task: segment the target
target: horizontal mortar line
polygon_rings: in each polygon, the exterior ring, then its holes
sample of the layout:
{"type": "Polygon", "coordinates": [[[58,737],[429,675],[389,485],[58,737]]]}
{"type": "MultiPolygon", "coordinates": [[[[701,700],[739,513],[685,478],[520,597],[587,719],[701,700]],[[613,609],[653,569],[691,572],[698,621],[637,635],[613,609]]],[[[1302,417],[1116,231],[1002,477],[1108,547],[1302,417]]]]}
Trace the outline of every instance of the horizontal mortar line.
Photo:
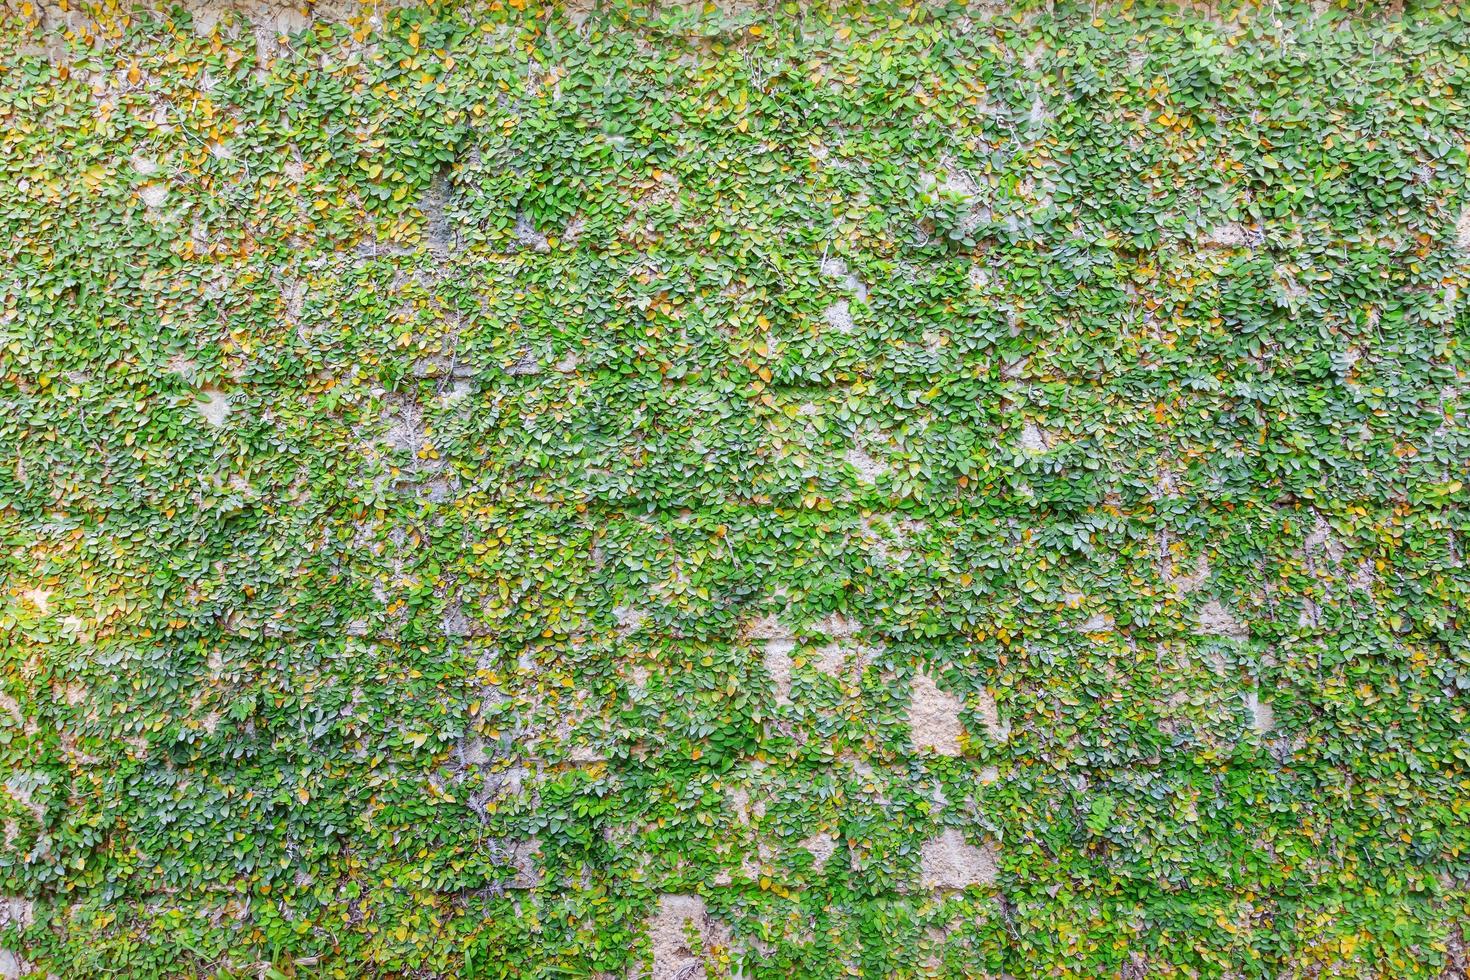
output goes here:
{"type": "MultiPolygon", "coordinates": [[[[911,497],[873,493],[850,497],[820,497],[832,506],[823,512],[805,506],[796,492],[781,501],[736,496],[713,499],[709,496],[660,498],[615,497],[591,493],[532,497],[486,489],[467,492],[429,506],[451,510],[465,503],[486,503],[532,513],[582,512],[590,508],[635,522],[651,514],[665,516],[689,509],[718,523],[734,512],[770,516],[777,510],[808,516],[814,523],[838,513],[904,514],[916,519],[961,515],[1002,518],[1019,518],[1038,513],[1050,513],[1058,517],[1095,515],[1111,505],[1101,500],[1088,504],[1064,501],[1023,503],[1028,498],[1014,497],[1017,506],[991,504],[994,494],[984,498],[987,481],[973,479],[970,486],[945,495],[931,494],[915,502],[911,497]],[[911,500],[911,509],[899,505],[911,500]]],[[[1154,524],[1202,510],[1237,512],[1240,508],[1301,509],[1331,514],[1359,506],[1374,514],[1394,510],[1409,499],[1391,495],[1380,496],[1328,494],[1300,497],[1297,491],[1280,489],[1278,499],[1263,500],[1216,491],[1149,499],[1119,510],[1118,519],[1154,524]]],[[[1452,499],[1438,498],[1418,503],[1429,511],[1454,510],[1452,499]]],[[[1134,487],[1143,491],[1143,478],[1134,487]]]]}

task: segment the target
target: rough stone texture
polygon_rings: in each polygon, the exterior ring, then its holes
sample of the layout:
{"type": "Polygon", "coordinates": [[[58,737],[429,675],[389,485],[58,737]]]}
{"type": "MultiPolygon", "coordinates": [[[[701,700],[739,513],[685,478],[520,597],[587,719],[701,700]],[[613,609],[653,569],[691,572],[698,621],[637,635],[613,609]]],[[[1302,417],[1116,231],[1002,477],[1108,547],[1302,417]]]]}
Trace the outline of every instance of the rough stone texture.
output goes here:
{"type": "Polygon", "coordinates": [[[824,259],[821,264],[820,268],[823,275],[838,280],[847,288],[852,291],[859,301],[866,302],[868,298],[868,290],[866,285],[854,274],[849,271],[845,262],[839,258],[832,257],[824,259]]]}
{"type": "MultiPolygon", "coordinates": [[[[47,814],[46,808],[34,798],[35,792],[51,783],[51,775],[43,771],[30,769],[21,769],[12,772],[3,784],[3,790],[22,806],[29,810],[36,822],[44,824],[47,814]]],[[[42,842],[47,839],[43,835],[42,842]]]]}
{"type": "Polygon", "coordinates": [[[597,746],[580,740],[572,740],[567,756],[568,760],[573,764],[590,765],[605,763],[607,759],[605,752],[597,746]]]}
{"type": "Polygon", "coordinates": [[[656,912],[650,924],[649,931],[653,952],[652,980],[702,980],[707,976],[704,962],[690,950],[685,928],[690,927],[702,938],[708,934],[707,912],[703,900],[693,895],[664,894],[660,898],[656,912]]]}
{"type": "Polygon", "coordinates": [[[1184,571],[1184,566],[1165,551],[1163,578],[1175,591],[1181,597],[1199,589],[1208,581],[1211,573],[1209,562],[1203,553],[1196,556],[1192,571],[1184,571]]]}
{"type": "Polygon", "coordinates": [[[161,183],[152,183],[142,186],[139,190],[139,195],[144,204],[151,209],[161,208],[167,201],[169,191],[167,186],[161,183]]]}
{"type": "Polygon", "coordinates": [[[821,632],[834,639],[840,639],[853,637],[859,634],[862,628],[858,622],[839,613],[833,613],[823,618],[816,626],[821,632]]]}
{"type": "Polygon", "coordinates": [[[447,211],[453,195],[448,167],[443,167],[433,178],[428,189],[419,199],[419,207],[426,220],[425,236],[429,250],[439,261],[445,261],[457,252],[458,245],[453,225],[449,218],[447,211]]]}
{"type": "Polygon", "coordinates": [[[824,833],[816,833],[802,840],[799,845],[813,855],[815,868],[822,870],[835,851],[837,844],[830,834],[824,833]]]}
{"type": "Polygon", "coordinates": [[[757,824],[766,817],[766,801],[758,796],[753,800],[744,783],[763,771],[764,765],[757,761],[750,762],[742,775],[740,784],[729,787],[727,795],[728,801],[727,812],[736,824],[746,826],[757,824]]]}
{"type": "Polygon", "coordinates": [[[1242,699],[1245,706],[1252,730],[1258,734],[1267,734],[1275,728],[1275,714],[1270,702],[1261,698],[1258,689],[1252,687],[1242,693],[1242,699]]]}
{"type": "Polygon", "coordinates": [[[765,641],[764,650],[764,666],[771,677],[777,700],[781,702],[788,702],[791,688],[792,655],[795,645],[793,640],[786,638],[771,638],[765,641]]]}
{"type": "Polygon", "coordinates": [[[1470,206],[1467,206],[1461,213],[1456,225],[1456,245],[1463,250],[1470,251],[1470,206]]]}
{"type": "Polygon", "coordinates": [[[613,614],[619,635],[626,636],[638,631],[647,619],[647,612],[638,608],[627,606],[620,606],[613,609],[613,614]]]}
{"type": "Polygon", "coordinates": [[[937,837],[931,839],[923,845],[921,857],[922,885],[930,890],[956,890],[975,885],[986,885],[994,883],[998,868],[997,857],[990,845],[983,848],[969,844],[961,830],[948,827],[937,837]]]}
{"type": "Polygon", "coordinates": [[[1010,734],[1010,726],[1002,722],[995,699],[988,689],[981,688],[975,696],[976,712],[991,739],[998,743],[1006,741],[1010,734]]]}
{"type": "Polygon", "coordinates": [[[1033,422],[1027,421],[1023,427],[1020,439],[1021,448],[1028,454],[1037,454],[1046,452],[1049,448],[1049,441],[1044,430],[1033,422]]]}
{"type": "Polygon", "coordinates": [[[231,410],[230,402],[227,396],[219,390],[206,388],[200,392],[200,396],[194,406],[207,423],[216,426],[222,426],[226,421],[231,410]]]}
{"type": "Polygon", "coordinates": [[[16,980],[31,972],[31,965],[13,951],[8,949],[0,949],[0,980],[16,980]]]}
{"type": "Polygon", "coordinates": [[[945,157],[943,171],[936,173],[921,173],[918,180],[920,188],[928,195],[938,194],[955,199],[964,207],[960,225],[969,233],[992,218],[992,212],[986,203],[988,187],[983,185],[952,158],[945,157]]]}
{"type": "Polygon", "coordinates": [[[506,888],[514,890],[527,890],[536,888],[542,882],[542,873],[536,858],[541,848],[539,839],[533,837],[523,840],[506,842],[503,863],[513,869],[514,874],[505,884],[506,888]]]}
{"type": "Polygon", "coordinates": [[[1211,599],[1198,610],[1196,632],[1205,635],[1213,635],[1236,639],[1248,639],[1249,631],[1219,600],[1211,599]]]}
{"type": "Polygon", "coordinates": [[[1114,619],[1109,613],[1097,612],[1092,614],[1077,627],[1080,632],[1091,634],[1101,634],[1110,632],[1114,629],[1115,623],[1114,619]]]}
{"type": "Polygon", "coordinates": [[[1028,115],[1029,120],[1033,126],[1038,127],[1042,125],[1051,118],[1051,114],[1040,95],[1037,95],[1034,99],[1030,108],[1028,115]]]}
{"type": "Polygon", "coordinates": [[[888,471],[889,467],[871,456],[860,446],[855,445],[846,452],[845,460],[856,471],[859,482],[866,485],[874,485],[882,475],[888,471]]]}
{"type": "MultiPolygon", "coordinates": [[[[20,897],[9,896],[0,898],[0,928],[12,925],[22,928],[30,925],[33,920],[33,903],[20,897]]],[[[25,975],[30,969],[30,965],[15,950],[0,948],[0,980],[11,980],[25,975]]]]}
{"type": "Polygon", "coordinates": [[[1250,233],[1246,227],[1234,222],[1228,222],[1212,228],[1203,239],[1206,244],[1223,248],[1233,248],[1246,246],[1250,240],[1250,233]]]}
{"type": "Polygon", "coordinates": [[[753,639],[789,639],[792,634],[790,629],[780,622],[778,618],[773,615],[766,615],[749,623],[746,629],[746,635],[753,639]]]}
{"type": "Polygon", "coordinates": [[[831,676],[838,676],[846,674],[850,668],[855,666],[863,655],[861,648],[841,642],[833,642],[825,645],[817,649],[811,662],[819,672],[831,676]]]}
{"type": "Polygon", "coordinates": [[[959,716],[963,705],[959,699],[944,691],[927,675],[919,674],[913,679],[908,714],[911,744],[918,751],[931,751],[947,756],[960,756],[962,752],[960,738],[965,734],[959,716]]]}
{"type": "Polygon", "coordinates": [[[826,308],[823,315],[827,325],[837,332],[844,334],[851,334],[856,327],[847,300],[843,299],[835,302],[826,308]]]}
{"type": "Polygon", "coordinates": [[[203,36],[211,34],[219,22],[221,14],[232,6],[249,21],[253,31],[258,62],[266,63],[279,52],[279,38],[306,29],[310,24],[307,5],[302,4],[256,0],[246,0],[232,5],[219,3],[214,0],[191,0],[189,7],[194,15],[195,31],[203,36]]]}
{"type": "Polygon", "coordinates": [[[46,589],[37,587],[21,593],[22,597],[28,601],[43,616],[48,615],[50,610],[50,597],[52,593],[46,589]]]}

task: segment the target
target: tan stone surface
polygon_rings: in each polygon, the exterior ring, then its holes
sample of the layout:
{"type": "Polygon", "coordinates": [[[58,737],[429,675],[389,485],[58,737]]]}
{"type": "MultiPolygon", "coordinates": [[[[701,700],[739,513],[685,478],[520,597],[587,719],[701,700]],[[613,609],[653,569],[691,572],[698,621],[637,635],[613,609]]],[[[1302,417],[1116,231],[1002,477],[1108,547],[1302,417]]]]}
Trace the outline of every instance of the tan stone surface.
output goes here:
{"type": "Polygon", "coordinates": [[[1274,710],[1270,702],[1261,698],[1258,690],[1253,687],[1242,692],[1242,699],[1253,731],[1262,735],[1270,733],[1275,727],[1275,721],[1274,710]]]}
{"type": "Polygon", "coordinates": [[[199,399],[195,402],[195,408],[207,423],[214,426],[222,426],[228,418],[231,408],[228,398],[221,390],[205,388],[201,391],[199,399]]]}
{"type": "Polygon", "coordinates": [[[997,870],[997,859],[992,846],[978,847],[967,842],[962,832],[954,828],[947,828],[940,835],[924,843],[921,856],[922,883],[925,888],[936,890],[962,889],[968,886],[990,884],[995,881],[997,870]]]}
{"type": "Polygon", "coordinates": [[[854,320],[851,314],[848,301],[844,299],[833,303],[825,310],[823,316],[827,325],[834,330],[843,334],[851,334],[855,328],[854,320]]]}
{"type": "Polygon", "coordinates": [[[706,976],[704,964],[690,949],[686,933],[686,924],[690,924],[698,935],[705,936],[707,928],[707,915],[704,903],[698,896],[670,894],[660,896],[658,907],[650,923],[650,937],[653,949],[652,980],[703,980],[706,976]]]}
{"type": "Polygon", "coordinates": [[[792,655],[795,645],[793,640],[785,638],[770,638],[765,641],[763,660],[766,669],[771,678],[777,701],[783,703],[789,701],[791,686],[791,677],[793,664],[792,655]]]}
{"type": "Polygon", "coordinates": [[[746,629],[746,635],[752,639],[789,639],[793,632],[774,615],[766,615],[751,622],[746,629]]]}
{"type": "Polygon", "coordinates": [[[976,697],[977,707],[977,713],[989,736],[996,742],[1003,742],[1008,739],[1010,732],[1010,726],[1002,722],[996,701],[988,689],[982,688],[976,697]]]}
{"type": "Polygon", "coordinates": [[[1205,554],[1198,554],[1195,560],[1192,571],[1186,569],[1184,564],[1175,560],[1172,556],[1166,558],[1164,578],[1180,597],[1202,587],[1209,579],[1211,570],[1205,554]]]}
{"type": "Polygon", "coordinates": [[[828,833],[816,833],[802,840],[799,845],[813,855],[815,867],[819,870],[823,869],[838,845],[828,833]]]}
{"type": "MultiPolygon", "coordinates": [[[[29,926],[33,920],[33,903],[20,897],[7,896],[0,899],[0,927],[14,924],[19,927],[29,926]]],[[[22,976],[30,970],[30,966],[16,950],[0,948],[0,980],[11,980],[22,976]]]]}
{"type": "Polygon", "coordinates": [[[958,756],[962,754],[960,739],[964,732],[959,716],[962,705],[959,699],[944,691],[927,675],[919,674],[913,679],[908,714],[911,743],[916,750],[930,750],[946,756],[958,756]]]}
{"type": "Polygon", "coordinates": [[[1247,228],[1239,223],[1231,222],[1226,222],[1210,230],[1204,238],[1204,242],[1209,245],[1225,248],[1246,246],[1249,241],[1249,233],[1247,228]]]}
{"type": "Polygon", "coordinates": [[[858,481],[866,485],[873,485],[888,470],[888,466],[872,457],[860,446],[855,445],[845,454],[845,461],[854,468],[857,474],[858,481]]]}
{"type": "Polygon", "coordinates": [[[1222,636],[1234,639],[1244,639],[1248,637],[1248,629],[1219,600],[1211,599],[1198,610],[1196,632],[1200,634],[1222,636]]]}

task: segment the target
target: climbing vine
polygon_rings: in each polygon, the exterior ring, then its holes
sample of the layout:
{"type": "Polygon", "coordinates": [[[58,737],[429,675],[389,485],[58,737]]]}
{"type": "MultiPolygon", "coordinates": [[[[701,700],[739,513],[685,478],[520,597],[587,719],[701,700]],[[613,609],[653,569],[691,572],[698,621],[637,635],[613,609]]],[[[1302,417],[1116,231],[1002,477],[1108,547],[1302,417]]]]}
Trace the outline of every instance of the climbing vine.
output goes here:
{"type": "Polygon", "coordinates": [[[1463,976],[1470,897],[1470,689],[1467,288],[1470,284],[1470,8],[1456,5],[1025,3],[1003,5],[542,6],[534,0],[394,7],[36,5],[0,13],[0,629],[0,945],[41,976],[671,976],[696,961],[709,977],[1463,976]],[[651,924],[661,909],[696,911],[672,954],[651,924]]]}

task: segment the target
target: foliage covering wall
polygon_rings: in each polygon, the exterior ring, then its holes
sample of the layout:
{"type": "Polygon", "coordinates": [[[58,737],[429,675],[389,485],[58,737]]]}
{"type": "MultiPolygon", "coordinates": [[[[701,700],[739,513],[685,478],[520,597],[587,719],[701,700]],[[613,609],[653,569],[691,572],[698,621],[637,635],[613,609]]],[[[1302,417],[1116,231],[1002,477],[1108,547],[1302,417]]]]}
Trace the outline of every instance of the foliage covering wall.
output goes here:
{"type": "Polygon", "coordinates": [[[0,821],[1,945],[57,977],[310,976],[625,976],[701,969],[710,977],[1464,976],[1470,806],[1467,532],[1470,8],[1431,3],[1378,11],[1284,4],[1179,11],[1140,4],[568,11],[514,1],[484,7],[339,9],[309,20],[286,10],[9,8],[0,24],[0,539],[0,821]],[[653,964],[662,908],[697,912],[653,964]]]}

